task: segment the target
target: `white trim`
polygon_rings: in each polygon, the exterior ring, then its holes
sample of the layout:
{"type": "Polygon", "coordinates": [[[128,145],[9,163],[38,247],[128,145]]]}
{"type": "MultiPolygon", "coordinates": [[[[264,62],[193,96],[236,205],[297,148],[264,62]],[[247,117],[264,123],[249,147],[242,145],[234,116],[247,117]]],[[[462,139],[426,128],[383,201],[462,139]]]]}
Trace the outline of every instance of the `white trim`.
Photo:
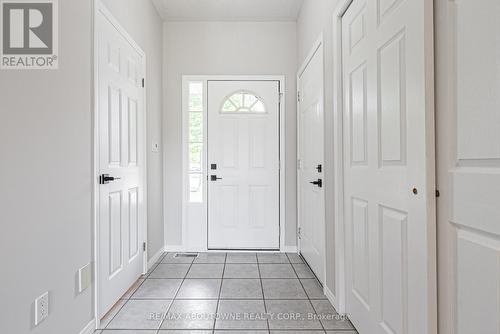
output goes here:
{"type": "Polygon", "coordinates": [[[95,319],[93,319],[78,333],[81,334],[92,334],[97,329],[96,324],[96,323],[95,319]]]}
{"type": "Polygon", "coordinates": [[[98,220],[99,198],[97,195],[99,190],[98,178],[99,168],[98,160],[99,155],[98,146],[99,141],[98,132],[97,112],[98,100],[98,87],[97,82],[98,74],[97,69],[98,49],[97,45],[98,41],[97,28],[97,9],[99,0],[92,0],[92,36],[93,40],[91,44],[92,52],[92,56],[91,60],[92,66],[92,117],[92,148],[93,152],[92,159],[92,195],[91,193],[92,201],[91,213],[92,221],[92,238],[94,255],[93,258],[93,267],[94,271],[93,275],[94,285],[94,320],[96,329],[100,327],[100,320],[98,316],[99,312],[98,302],[100,293],[100,287],[98,283],[99,278],[98,261],[99,256],[98,233],[98,220]]]}
{"type": "MultiPolygon", "coordinates": [[[[187,90],[189,81],[198,81],[203,82],[203,89],[205,98],[207,91],[207,82],[212,80],[229,81],[254,81],[258,80],[263,81],[279,81],[280,85],[280,96],[279,125],[280,151],[279,155],[280,163],[279,189],[280,195],[280,215],[279,219],[280,229],[280,233],[279,248],[281,252],[285,251],[286,213],[285,201],[286,197],[286,124],[286,98],[285,75],[186,75],[182,77],[182,155],[183,153],[182,165],[182,245],[174,246],[166,245],[166,250],[179,251],[206,252],[207,248],[208,242],[204,242],[204,247],[193,248],[188,245],[186,226],[186,210],[188,206],[202,206],[206,213],[208,204],[206,200],[207,182],[207,171],[206,165],[203,171],[203,203],[188,203],[187,184],[188,184],[187,151],[188,140],[187,131],[188,111],[187,100],[187,90]]],[[[203,132],[204,140],[203,157],[207,156],[207,116],[208,105],[206,97],[203,102],[204,108],[204,130],[203,132]]],[[[208,236],[205,229],[203,231],[205,238],[208,236]]],[[[205,221],[208,222],[208,216],[205,221]]]]}
{"type": "Polygon", "coordinates": [[[288,253],[294,253],[298,254],[298,247],[296,246],[284,246],[281,248],[281,252],[288,253]]]}
{"type": "Polygon", "coordinates": [[[334,209],[335,215],[334,219],[335,241],[335,261],[336,265],[335,272],[335,289],[336,293],[334,305],[339,313],[345,313],[346,294],[345,273],[345,238],[344,207],[344,174],[343,165],[344,161],[343,150],[343,84],[342,51],[342,17],[354,0],[341,0],[334,12],[333,19],[333,73],[334,85],[333,96],[334,104],[333,109],[334,141],[333,145],[334,163],[334,209]]]}
{"type": "Polygon", "coordinates": [[[108,21],[114,26],[116,30],[120,32],[127,41],[143,58],[147,55],[143,50],[135,41],[123,26],[119,22],[113,15],[112,13],[101,0],[96,0],[98,3],[97,8],[97,12],[101,12],[108,21]]]}
{"type": "MultiPolygon", "coordinates": [[[[186,251],[183,246],[179,245],[174,245],[172,246],[165,246],[165,252],[184,252],[186,251]]],[[[193,252],[195,252],[194,249],[193,252]]]]}
{"type": "Polygon", "coordinates": [[[270,251],[266,250],[262,251],[256,250],[229,250],[225,249],[219,250],[208,250],[205,248],[197,248],[195,247],[187,248],[180,246],[165,246],[165,252],[170,253],[185,253],[183,252],[192,253],[254,253],[258,252],[269,254],[292,253],[298,254],[296,246],[286,246],[280,250],[270,251]]]}
{"type": "MultiPolygon", "coordinates": [[[[99,162],[99,120],[98,113],[99,99],[98,84],[99,80],[98,63],[99,58],[98,49],[98,16],[100,12],[127,41],[141,57],[143,62],[143,67],[142,71],[145,82],[145,86],[143,90],[143,102],[144,114],[143,125],[144,129],[143,133],[144,151],[143,183],[144,209],[144,225],[142,231],[143,242],[147,242],[147,157],[147,86],[147,77],[146,54],[142,49],[114,17],[112,13],[108,10],[101,0],[93,0],[92,23],[92,36],[93,40],[92,47],[92,83],[93,87],[92,110],[93,123],[92,136],[93,140],[92,145],[93,149],[92,174],[93,181],[92,194],[93,238],[94,258],[94,281],[95,285],[94,294],[94,321],[96,328],[100,327],[99,306],[100,295],[99,276],[99,260],[100,256],[99,251],[99,184],[98,182],[100,169],[99,162]]],[[[147,248],[143,253],[143,273],[145,274],[148,269],[148,253],[147,248]]]]}
{"type": "MultiPolygon", "coordinates": [[[[297,87],[297,96],[296,100],[297,106],[297,144],[300,143],[300,102],[298,98],[300,91],[300,78],[320,48],[323,46],[323,52],[324,54],[324,44],[323,33],[321,33],[316,41],[313,45],[310,51],[300,67],[296,77],[297,87]]],[[[325,239],[323,253],[323,273],[322,282],[326,287],[327,277],[326,252],[327,248],[326,219],[326,194],[324,194],[325,200],[325,208],[324,217],[325,219],[323,229],[324,229],[323,233],[325,239]]],[[[296,195],[297,205],[297,227],[301,228],[300,219],[300,190],[301,192],[300,183],[300,174],[297,167],[297,191],[296,195]]],[[[322,82],[323,92],[322,91],[323,105],[323,116],[325,119],[325,78],[323,74],[322,82]]],[[[300,239],[297,237],[297,250],[300,254],[301,244],[300,239]]],[[[301,159],[299,144],[297,146],[297,159],[301,159]]],[[[323,158],[326,159],[326,145],[324,146],[323,158]]],[[[325,66],[324,62],[326,61],[323,54],[323,71],[324,73],[325,66]]],[[[326,122],[324,122],[324,133],[326,133],[326,122]]]]}
{"type": "Polygon", "coordinates": [[[317,51],[324,43],[323,33],[320,33],[319,37],[317,39],[314,43],[311,49],[305,58],[297,73],[297,78],[301,78],[300,77],[303,73],[313,58],[317,51]]]}
{"type": "MultiPolygon", "coordinates": [[[[332,305],[336,305],[337,303],[337,299],[333,292],[325,285],[323,287],[324,296],[325,295],[332,305]]],[[[345,314],[342,312],[338,311],[339,314],[345,314]]]]}
{"type": "Polygon", "coordinates": [[[147,266],[148,270],[152,268],[158,261],[165,252],[165,247],[161,247],[148,261],[147,266]]]}

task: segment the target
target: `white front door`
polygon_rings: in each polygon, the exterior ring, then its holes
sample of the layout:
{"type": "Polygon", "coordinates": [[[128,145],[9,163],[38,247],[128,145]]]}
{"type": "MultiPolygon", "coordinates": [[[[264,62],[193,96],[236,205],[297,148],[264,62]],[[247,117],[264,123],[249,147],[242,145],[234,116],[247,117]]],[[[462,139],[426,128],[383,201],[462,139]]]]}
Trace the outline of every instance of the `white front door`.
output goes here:
{"type": "Polygon", "coordinates": [[[279,115],[280,89],[278,81],[208,81],[208,192],[208,249],[279,249],[279,115]]]}
{"type": "Polygon", "coordinates": [[[441,194],[438,200],[439,241],[438,246],[439,260],[440,334],[500,333],[500,87],[500,2],[496,0],[473,1],[469,0],[437,2],[438,24],[438,91],[437,116],[438,132],[438,188],[441,194]]]}
{"type": "Polygon", "coordinates": [[[144,192],[145,154],[144,143],[145,114],[142,83],[144,63],[144,59],[100,11],[98,18],[98,142],[100,183],[99,188],[98,237],[99,308],[98,313],[101,318],[111,308],[144,271],[144,256],[143,243],[145,239],[144,230],[146,223],[146,212],[144,192]]]}
{"type": "Polygon", "coordinates": [[[361,334],[436,334],[435,209],[433,97],[432,52],[432,8],[427,0],[385,1],[354,0],[342,18],[343,83],[344,91],[344,208],[346,228],[346,308],[350,318],[361,334]]]}
{"type": "Polygon", "coordinates": [[[324,179],[324,103],[323,98],[324,94],[323,79],[323,46],[321,45],[316,51],[304,71],[299,76],[299,92],[298,157],[299,161],[298,172],[299,194],[298,198],[299,228],[299,250],[302,255],[320,281],[324,282],[325,254],[325,202],[324,179]]]}

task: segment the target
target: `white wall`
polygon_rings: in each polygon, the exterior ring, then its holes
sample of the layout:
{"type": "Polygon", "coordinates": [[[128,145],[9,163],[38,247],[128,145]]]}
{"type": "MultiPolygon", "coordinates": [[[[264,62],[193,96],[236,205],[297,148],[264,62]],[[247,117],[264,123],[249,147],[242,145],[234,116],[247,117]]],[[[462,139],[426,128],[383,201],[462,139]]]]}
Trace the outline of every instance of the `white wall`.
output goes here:
{"type": "Polygon", "coordinates": [[[152,142],[162,143],[163,80],[162,72],[163,58],[163,32],[162,21],[151,1],[137,0],[103,0],[104,4],[144,51],[146,53],[147,71],[146,75],[147,81],[147,162],[148,184],[148,254],[150,258],[164,247],[163,198],[163,162],[162,145],[160,145],[160,152],[152,152],[152,142]]]}
{"type": "MultiPolygon", "coordinates": [[[[0,235],[2,273],[0,277],[0,333],[77,334],[94,318],[93,288],[88,289],[81,294],[77,294],[77,269],[93,261],[92,248],[93,225],[92,216],[92,93],[92,1],[59,1],[59,42],[60,48],[59,69],[52,71],[0,71],[0,221],[2,228],[0,235]],[[34,328],[34,298],[49,290],[50,309],[49,318],[34,328]]],[[[148,54],[148,139],[161,142],[162,78],[162,22],[150,2],[142,0],[119,1],[105,0],[110,9],[148,54]]],[[[149,249],[151,255],[163,246],[162,185],[162,154],[148,154],[149,190],[149,249]]]]}
{"type": "Polygon", "coordinates": [[[333,14],[338,2],[337,0],[305,0],[300,14],[298,20],[297,28],[298,46],[298,63],[302,64],[316,41],[323,33],[324,47],[325,71],[324,75],[325,85],[325,177],[326,186],[325,188],[326,206],[326,231],[327,235],[326,254],[326,286],[333,294],[337,295],[335,277],[335,251],[334,218],[334,194],[333,163],[334,159],[333,152],[333,54],[333,14]]]}
{"type": "Polygon", "coordinates": [[[286,187],[286,218],[287,222],[285,241],[285,246],[296,246],[296,102],[295,98],[297,65],[296,58],[296,23],[292,22],[169,22],[164,24],[164,36],[165,96],[164,129],[165,165],[166,176],[165,183],[165,238],[168,247],[180,246],[182,242],[182,230],[181,226],[182,214],[182,134],[182,75],[286,75],[286,81],[286,187]]]}
{"type": "Polygon", "coordinates": [[[92,242],[91,195],[92,184],[91,165],[92,150],[91,141],[92,120],[91,97],[91,53],[92,47],[91,30],[92,1],[59,1],[59,69],[51,71],[39,70],[29,71],[0,71],[0,226],[0,261],[2,268],[0,278],[0,333],[33,334],[79,333],[93,317],[93,290],[89,289],[79,295],[76,286],[76,273],[79,268],[92,261],[92,242]],[[50,292],[50,306],[49,317],[34,329],[34,299],[46,291],[50,292]]]}

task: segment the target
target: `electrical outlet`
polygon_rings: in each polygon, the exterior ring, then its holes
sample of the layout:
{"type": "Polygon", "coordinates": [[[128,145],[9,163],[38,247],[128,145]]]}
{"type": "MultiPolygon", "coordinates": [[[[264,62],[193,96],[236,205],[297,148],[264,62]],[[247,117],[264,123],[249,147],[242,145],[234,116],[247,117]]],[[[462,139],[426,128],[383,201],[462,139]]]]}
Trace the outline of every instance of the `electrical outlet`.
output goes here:
{"type": "Polygon", "coordinates": [[[35,300],[35,326],[36,326],[41,323],[44,319],[48,317],[49,311],[49,294],[50,293],[46,292],[44,294],[39,297],[35,300]]]}
{"type": "Polygon", "coordinates": [[[91,274],[91,265],[90,263],[85,266],[79,269],[78,274],[78,292],[80,293],[87,289],[91,284],[92,279],[91,274]]]}

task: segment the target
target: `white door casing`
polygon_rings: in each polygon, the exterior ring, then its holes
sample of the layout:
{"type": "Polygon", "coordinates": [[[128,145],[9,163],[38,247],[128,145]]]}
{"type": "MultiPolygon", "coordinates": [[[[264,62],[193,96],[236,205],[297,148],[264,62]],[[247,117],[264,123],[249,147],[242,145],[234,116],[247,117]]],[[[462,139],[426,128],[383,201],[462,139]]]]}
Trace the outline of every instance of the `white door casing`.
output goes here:
{"type": "Polygon", "coordinates": [[[437,3],[438,23],[438,101],[437,105],[438,145],[438,187],[441,195],[438,200],[438,222],[440,334],[500,333],[500,209],[500,2],[493,0],[480,1],[456,0],[437,3]]]}
{"type": "Polygon", "coordinates": [[[374,1],[354,0],[342,17],[342,48],[344,107],[343,119],[344,165],[344,213],[346,228],[346,311],[361,334],[436,334],[435,209],[434,158],[434,124],[432,58],[432,6],[430,1],[414,0],[399,1],[395,0],[374,1]]]}
{"type": "Polygon", "coordinates": [[[299,251],[320,281],[324,283],[325,267],[325,212],[324,169],[324,117],[323,46],[321,42],[312,55],[303,71],[299,73],[298,82],[299,91],[298,116],[298,193],[299,237],[299,251]],[[321,185],[311,183],[321,181],[321,185]]]}
{"type": "Polygon", "coordinates": [[[98,186],[97,237],[98,290],[97,317],[102,318],[145,270],[145,251],[142,246],[145,241],[146,212],[145,193],[145,117],[144,90],[142,86],[145,64],[145,55],[129,42],[120,30],[117,24],[105,9],[101,8],[97,13],[97,48],[96,52],[97,80],[97,130],[98,174],[116,178],[98,186]]]}
{"type": "Polygon", "coordinates": [[[279,156],[279,114],[280,92],[279,81],[208,81],[207,95],[208,101],[207,141],[208,147],[207,161],[208,183],[208,249],[280,249],[280,233],[279,218],[280,211],[279,192],[280,165],[279,156]],[[239,100],[251,110],[239,109],[239,100]],[[220,179],[212,180],[212,175],[220,179]]]}

